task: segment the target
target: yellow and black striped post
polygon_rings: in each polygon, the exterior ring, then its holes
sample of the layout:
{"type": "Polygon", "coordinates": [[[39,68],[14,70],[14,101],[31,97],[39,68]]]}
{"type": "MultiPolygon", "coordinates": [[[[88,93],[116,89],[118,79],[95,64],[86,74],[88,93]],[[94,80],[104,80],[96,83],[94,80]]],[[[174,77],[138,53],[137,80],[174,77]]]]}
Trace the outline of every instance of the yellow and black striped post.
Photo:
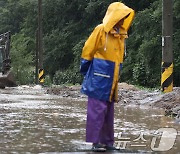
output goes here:
{"type": "Polygon", "coordinates": [[[164,92],[171,92],[173,89],[173,63],[166,62],[162,62],[162,69],[161,84],[161,90],[164,92]]]}
{"type": "Polygon", "coordinates": [[[37,65],[39,69],[38,80],[39,78],[39,84],[43,84],[44,83],[44,79],[45,75],[44,76],[43,61],[43,41],[42,37],[43,39],[42,28],[42,0],[38,0],[38,29],[37,33],[38,31],[37,38],[38,38],[37,41],[37,47],[38,51],[37,56],[38,63],[37,65]]]}
{"type": "Polygon", "coordinates": [[[162,0],[163,4],[162,9],[163,7],[162,14],[162,69],[161,84],[161,88],[162,92],[171,92],[173,89],[173,44],[172,40],[173,36],[173,1],[171,0],[162,0]]]}
{"type": "Polygon", "coordinates": [[[44,77],[45,77],[44,73],[44,69],[39,69],[39,83],[43,84],[44,82],[44,77]]]}

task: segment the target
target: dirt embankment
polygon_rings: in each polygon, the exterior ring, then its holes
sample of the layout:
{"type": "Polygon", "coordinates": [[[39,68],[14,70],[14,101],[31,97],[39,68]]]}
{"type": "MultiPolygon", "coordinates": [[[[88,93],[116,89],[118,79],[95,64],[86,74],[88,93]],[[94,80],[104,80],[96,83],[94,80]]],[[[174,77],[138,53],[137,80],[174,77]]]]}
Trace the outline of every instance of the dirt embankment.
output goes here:
{"type": "MultiPolygon", "coordinates": [[[[175,87],[173,88],[173,92],[166,93],[164,94],[159,90],[152,91],[144,90],[138,88],[132,85],[130,85],[126,83],[119,83],[119,92],[118,90],[119,96],[119,103],[120,103],[125,106],[128,105],[144,105],[152,107],[156,107],[165,109],[166,116],[167,115],[169,115],[174,117],[178,119],[180,119],[180,87],[175,87]]],[[[47,93],[52,94],[59,95],[59,96],[71,98],[79,100],[86,100],[86,96],[80,93],[81,86],[79,85],[75,86],[57,86],[50,88],[47,89],[47,93]]]]}
{"type": "Polygon", "coordinates": [[[125,83],[120,83],[119,86],[119,96],[120,102],[124,104],[124,105],[128,104],[128,105],[132,104],[141,105],[145,105],[153,107],[161,108],[165,109],[166,116],[167,115],[169,115],[178,118],[180,118],[180,87],[174,87],[172,92],[167,93],[163,93],[159,90],[152,91],[144,90],[139,89],[132,85],[129,85],[125,83]]]}

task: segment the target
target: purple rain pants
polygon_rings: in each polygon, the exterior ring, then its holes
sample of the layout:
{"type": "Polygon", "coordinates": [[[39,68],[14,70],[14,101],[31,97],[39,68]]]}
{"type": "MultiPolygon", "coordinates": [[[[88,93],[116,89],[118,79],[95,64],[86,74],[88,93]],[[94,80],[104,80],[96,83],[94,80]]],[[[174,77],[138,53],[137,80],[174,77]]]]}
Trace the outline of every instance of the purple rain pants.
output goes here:
{"type": "Polygon", "coordinates": [[[114,144],[114,102],[112,102],[100,101],[100,100],[89,97],[88,98],[87,116],[86,131],[86,142],[99,143],[111,146],[112,145],[114,144]]]}

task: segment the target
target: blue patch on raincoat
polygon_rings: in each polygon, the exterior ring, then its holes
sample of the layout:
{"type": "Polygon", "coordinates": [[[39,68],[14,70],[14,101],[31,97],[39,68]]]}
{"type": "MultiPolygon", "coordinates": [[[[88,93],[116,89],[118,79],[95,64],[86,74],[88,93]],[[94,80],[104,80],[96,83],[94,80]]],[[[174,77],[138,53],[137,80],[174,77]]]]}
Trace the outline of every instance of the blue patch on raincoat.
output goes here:
{"type": "MultiPolygon", "coordinates": [[[[84,74],[86,74],[83,82],[81,92],[91,97],[96,98],[100,100],[108,101],[111,93],[112,86],[114,74],[114,71],[115,63],[111,61],[95,58],[91,61],[91,63],[87,72],[88,73],[81,72],[84,74]]],[[[81,68],[83,71],[82,65],[81,68]]]]}

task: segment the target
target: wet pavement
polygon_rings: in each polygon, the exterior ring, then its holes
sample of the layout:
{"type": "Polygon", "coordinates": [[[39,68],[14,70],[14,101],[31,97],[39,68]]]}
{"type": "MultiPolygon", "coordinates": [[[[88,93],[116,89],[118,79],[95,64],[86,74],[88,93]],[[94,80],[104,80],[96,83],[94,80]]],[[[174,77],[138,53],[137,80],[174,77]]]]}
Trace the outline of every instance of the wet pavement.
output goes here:
{"type": "MultiPolygon", "coordinates": [[[[0,153],[61,153],[65,152],[88,153],[90,152],[91,144],[85,142],[86,105],[86,98],[66,98],[57,95],[47,94],[45,89],[38,86],[30,87],[26,86],[12,88],[0,89],[0,153]]],[[[115,145],[121,148],[122,152],[136,153],[137,151],[140,153],[155,153],[160,143],[160,138],[157,139],[157,145],[152,145],[152,140],[156,135],[156,131],[161,128],[171,128],[177,131],[176,139],[171,149],[162,153],[166,153],[177,154],[180,150],[180,125],[175,123],[173,118],[164,116],[164,110],[158,109],[152,109],[147,107],[132,105],[123,106],[118,102],[115,106],[115,145]]]]}

